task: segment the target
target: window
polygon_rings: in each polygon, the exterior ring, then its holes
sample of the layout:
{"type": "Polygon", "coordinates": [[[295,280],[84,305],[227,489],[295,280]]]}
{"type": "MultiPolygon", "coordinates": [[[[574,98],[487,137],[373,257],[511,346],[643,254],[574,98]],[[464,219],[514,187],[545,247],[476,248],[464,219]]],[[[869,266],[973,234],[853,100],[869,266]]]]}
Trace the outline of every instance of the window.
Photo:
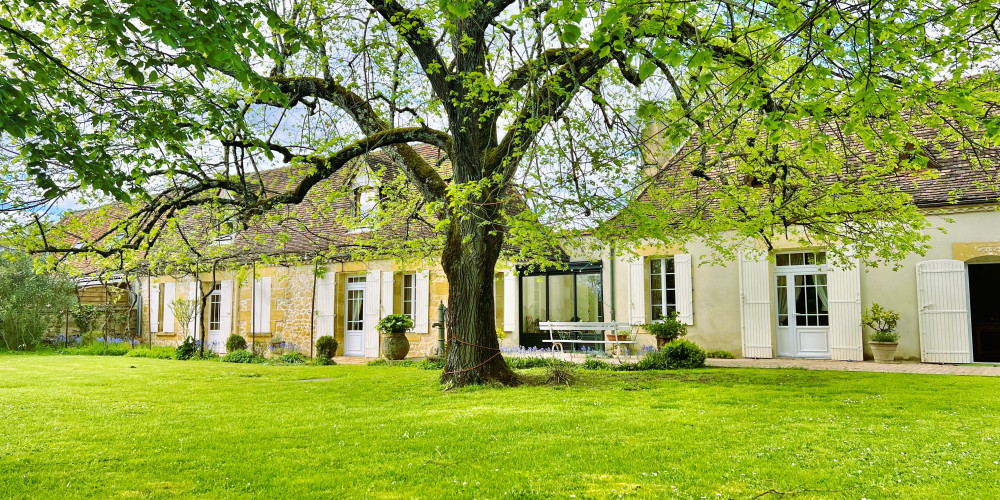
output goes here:
{"type": "Polygon", "coordinates": [[[676,297],[676,282],[674,264],[674,258],[655,258],[649,260],[649,293],[651,309],[651,319],[655,321],[669,316],[673,312],[677,310],[676,297]]]}
{"type": "Polygon", "coordinates": [[[209,331],[217,331],[221,330],[221,283],[214,284],[213,290],[209,297],[209,304],[208,308],[209,316],[209,331]]]}
{"type": "Polygon", "coordinates": [[[826,264],[826,252],[820,251],[817,252],[809,251],[803,252],[782,253],[775,256],[776,262],[776,266],[782,267],[789,266],[812,265],[822,265],[826,264]]]}
{"type": "Polygon", "coordinates": [[[237,230],[237,225],[235,217],[230,217],[221,221],[216,228],[217,234],[215,241],[216,244],[228,244],[234,241],[237,230]]]}
{"type": "Polygon", "coordinates": [[[600,262],[569,262],[566,270],[559,270],[528,272],[524,269],[519,269],[521,283],[520,287],[521,345],[527,347],[552,347],[541,342],[549,336],[539,328],[539,322],[551,321],[564,322],[568,321],[599,322],[604,321],[602,283],[602,266],[600,262]]]}
{"type": "Polygon", "coordinates": [[[415,312],[416,282],[416,274],[403,274],[401,295],[402,299],[402,314],[408,316],[411,320],[416,321],[415,312]]]}
{"type": "Polygon", "coordinates": [[[374,211],[377,206],[378,200],[378,194],[376,190],[370,187],[365,186],[355,188],[351,205],[351,216],[356,219],[362,221],[368,218],[374,211]]]}

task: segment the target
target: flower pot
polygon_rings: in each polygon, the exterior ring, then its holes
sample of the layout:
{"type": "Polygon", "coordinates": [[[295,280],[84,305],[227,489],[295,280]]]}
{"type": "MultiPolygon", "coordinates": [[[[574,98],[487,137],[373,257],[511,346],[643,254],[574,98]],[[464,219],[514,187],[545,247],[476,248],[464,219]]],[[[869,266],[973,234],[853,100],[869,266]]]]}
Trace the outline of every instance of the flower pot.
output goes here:
{"type": "Polygon", "coordinates": [[[410,343],[404,333],[392,333],[385,336],[382,345],[382,352],[384,357],[391,360],[401,360],[405,358],[410,349],[410,343]]]}
{"type": "Polygon", "coordinates": [[[657,350],[661,350],[665,344],[669,342],[669,339],[664,337],[656,337],[656,340],[657,350]]]}
{"type": "Polygon", "coordinates": [[[874,359],[876,363],[889,363],[893,362],[898,343],[894,342],[869,342],[870,347],[871,347],[874,359]]]}
{"type": "Polygon", "coordinates": [[[616,341],[623,342],[629,340],[629,335],[625,334],[620,334],[616,335],[612,334],[606,334],[607,341],[612,341],[612,342],[616,341]]]}

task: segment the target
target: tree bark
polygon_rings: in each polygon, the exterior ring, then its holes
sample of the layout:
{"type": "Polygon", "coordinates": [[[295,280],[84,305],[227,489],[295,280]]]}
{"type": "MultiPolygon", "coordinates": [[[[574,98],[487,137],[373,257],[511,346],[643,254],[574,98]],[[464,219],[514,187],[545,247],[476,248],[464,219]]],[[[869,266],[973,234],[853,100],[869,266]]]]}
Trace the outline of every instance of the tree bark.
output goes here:
{"type": "Polygon", "coordinates": [[[450,386],[462,386],[472,384],[498,383],[504,385],[517,385],[519,381],[504,359],[500,351],[496,331],[494,293],[494,270],[502,242],[502,235],[485,235],[481,233],[466,240],[457,253],[452,253],[451,247],[443,254],[443,265],[449,284],[449,334],[446,366],[440,381],[450,386]]]}
{"type": "MultiPolygon", "coordinates": [[[[462,210],[462,215],[450,213],[441,263],[449,283],[449,331],[447,359],[441,382],[453,387],[474,384],[497,383],[504,385],[518,385],[518,378],[503,359],[496,334],[494,283],[495,266],[501,252],[505,231],[501,222],[502,214],[498,201],[505,190],[487,190],[482,194],[473,198],[462,210]]],[[[474,155],[453,157],[457,182],[475,179],[475,174],[482,171],[474,155]]]]}

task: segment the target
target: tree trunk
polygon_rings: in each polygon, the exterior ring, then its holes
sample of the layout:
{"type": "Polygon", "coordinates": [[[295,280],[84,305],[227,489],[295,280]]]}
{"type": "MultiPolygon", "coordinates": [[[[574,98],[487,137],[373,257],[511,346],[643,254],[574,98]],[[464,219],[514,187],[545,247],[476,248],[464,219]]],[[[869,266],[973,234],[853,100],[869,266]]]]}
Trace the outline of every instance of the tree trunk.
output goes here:
{"type": "Polygon", "coordinates": [[[503,236],[501,231],[471,222],[452,223],[442,257],[442,264],[449,283],[449,323],[447,359],[441,382],[450,386],[462,386],[472,384],[497,383],[504,385],[518,385],[518,379],[502,357],[496,333],[494,293],[494,269],[502,247],[503,236]],[[463,242],[458,226],[462,226],[466,235],[463,242]]]}

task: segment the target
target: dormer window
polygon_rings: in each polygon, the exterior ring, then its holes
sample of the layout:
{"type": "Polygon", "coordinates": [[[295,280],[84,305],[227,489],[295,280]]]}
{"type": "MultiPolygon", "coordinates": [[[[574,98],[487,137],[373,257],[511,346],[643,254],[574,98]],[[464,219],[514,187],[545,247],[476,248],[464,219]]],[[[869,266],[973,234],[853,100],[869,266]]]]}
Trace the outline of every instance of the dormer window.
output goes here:
{"type": "Polygon", "coordinates": [[[365,221],[374,212],[377,207],[378,201],[378,194],[376,189],[368,186],[363,186],[354,189],[353,193],[353,197],[351,205],[351,216],[359,221],[365,221]]]}
{"type": "Polygon", "coordinates": [[[229,244],[233,242],[238,228],[235,217],[228,217],[220,222],[216,229],[217,229],[217,235],[215,239],[215,244],[229,244]]]}

